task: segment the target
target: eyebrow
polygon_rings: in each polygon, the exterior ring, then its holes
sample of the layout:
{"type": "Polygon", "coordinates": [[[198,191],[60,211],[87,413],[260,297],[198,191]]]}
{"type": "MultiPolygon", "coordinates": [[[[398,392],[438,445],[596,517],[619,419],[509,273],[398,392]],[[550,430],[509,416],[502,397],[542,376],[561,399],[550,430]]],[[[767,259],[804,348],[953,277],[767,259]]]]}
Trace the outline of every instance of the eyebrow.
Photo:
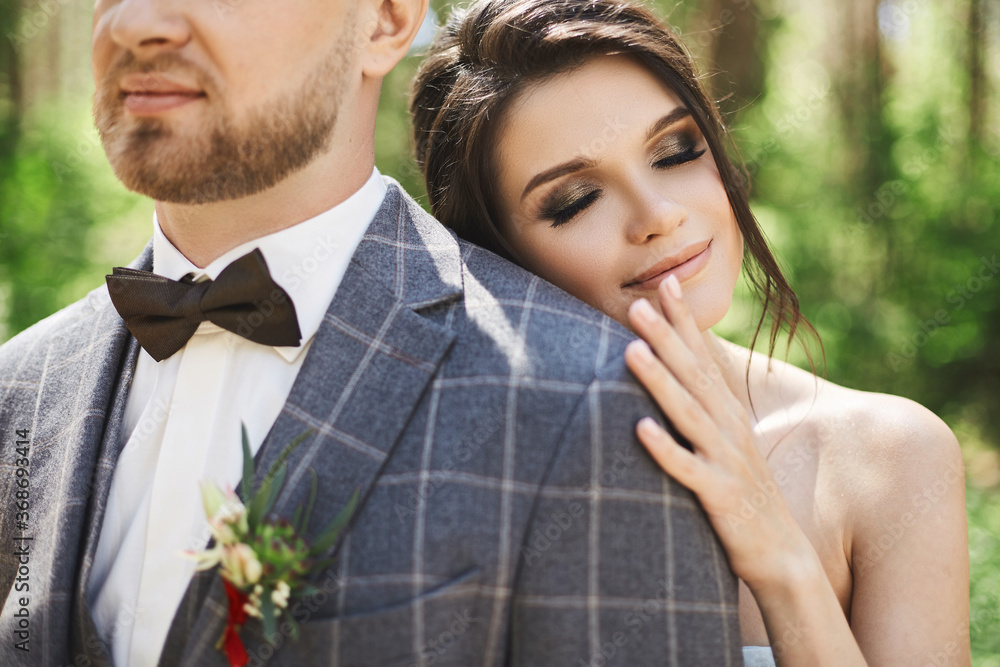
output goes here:
{"type": "MultiPolygon", "coordinates": [[[[546,183],[566,175],[592,167],[597,163],[593,160],[579,157],[538,174],[529,181],[522,194],[521,198],[522,202],[531,191],[546,183]]],[[[665,129],[692,114],[687,107],[677,107],[653,124],[647,133],[645,141],[649,141],[665,129]]]]}
{"type": "Polygon", "coordinates": [[[676,107],[676,108],[656,122],[650,129],[646,136],[646,142],[650,141],[658,134],[667,128],[685,118],[691,116],[690,110],[685,107],[676,107]]]}
{"type": "Polygon", "coordinates": [[[522,194],[521,201],[533,190],[543,184],[549,182],[558,178],[593,166],[596,164],[593,160],[582,158],[575,159],[538,174],[530,180],[522,194]]]}

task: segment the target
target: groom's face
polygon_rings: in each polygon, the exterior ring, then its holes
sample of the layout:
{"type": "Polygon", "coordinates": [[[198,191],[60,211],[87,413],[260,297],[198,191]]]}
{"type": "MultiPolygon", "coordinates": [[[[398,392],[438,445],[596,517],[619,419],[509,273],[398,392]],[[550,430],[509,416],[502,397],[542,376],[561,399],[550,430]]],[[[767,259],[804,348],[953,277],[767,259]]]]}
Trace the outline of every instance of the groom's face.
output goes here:
{"type": "Polygon", "coordinates": [[[160,201],[197,204],[243,197],[269,188],[304,166],[328,147],[341,106],[356,94],[362,78],[357,64],[358,27],[354,0],[97,0],[94,8],[93,67],[97,87],[94,99],[94,118],[113,170],[127,187],[160,201]]]}

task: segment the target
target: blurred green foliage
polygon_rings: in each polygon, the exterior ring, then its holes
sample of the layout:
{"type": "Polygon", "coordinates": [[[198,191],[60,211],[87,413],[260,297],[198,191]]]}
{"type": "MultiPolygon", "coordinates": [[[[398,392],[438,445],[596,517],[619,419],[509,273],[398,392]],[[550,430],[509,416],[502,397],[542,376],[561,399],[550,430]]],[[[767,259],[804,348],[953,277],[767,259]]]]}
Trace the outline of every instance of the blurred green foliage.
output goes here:
{"type": "MultiPolygon", "coordinates": [[[[700,0],[658,0],[654,3],[684,37],[727,113],[736,144],[752,179],[753,208],[801,300],[802,309],[822,335],[828,379],[851,387],[908,396],[940,414],[959,433],[969,466],[969,506],[974,664],[1000,667],[1000,514],[994,490],[1000,479],[996,444],[1000,429],[1000,264],[1000,98],[1000,4],[995,0],[700,0]]],[[[12,101],[20,85],[9,47],[0,54],[0,342],[100,285],[111,266],[127,263],[140,251],[150,234],[152,203],[125,191],[114,179],[97,144],[86,101],[39,104],[27,112],[12,101]]],[[[407,106],[409,84],[420,58],[409,57],[385,80],[375,149],[378,167],[425,203],[422,179],[412,161],[407,106]]],[[[742,288],[719,333],[747,345],[758,308],[742,288]]],[[[14,24],[17,1],[0,0],[0,28],[14,24]]],[[[789,359],[803,365],[803,350],[792,346],[789,359]]],[[[431,3],[444,16],[452,2],[440,0],[431,3]]]]}
{"type": "Polygon", "coordinates": [[[136,206],[137,198],[124,190],[114,178],[105,160],[96,131],[84,125],[89,120],[84,114],[70,117],[84,122],[70,123],[52,108],[34,118],[32,128],[24,130],[0,188],[0,303],[6,315],[6,327],[11,333],[19,331],[82,296],[102,280],[111,262],[120,261],[119,243],[102,233],[109,223],[136,206]]]}
{"type": "Polygon", "coordinates": [[[1000,426],[995,400],[1000,390],[1000,358],[996,335],[1000,322],[1000,265],[996,264],[1000,243],[1000,145],[995,134],[980,142],[970,135],[965,107],[967,80],[960,63],[966,28],[943,6],[926,3],[906,18],[906,34],[883,40],[884,57],[893,74],[884,81],[876,129],[853,137],[843,131],[843,93],[838,94],[837,72],[810,58],[799,40],[807,29],[789,18],[772,39],[768,84],[764,97],[740,116],[737,131],[747,156],[766,155],[755,174],[755,210],[778,246],[804,310],[823,336],[831,379],[853,387],[909,396],[949,419],[972,419],[994,442],[1000,426]],[[803,79],[798,90],[782,84],[803,79]],[[860,159],[878,164],[858,167],[860,159]]]}
{"type": "Polygon", "coordinates": [[[970,629],[973,653],[973,666],[978,667],[1000,667],[1000,593],[1000,503],[997,493],[973,487],[967,491],[970,550],[970,629]]]}

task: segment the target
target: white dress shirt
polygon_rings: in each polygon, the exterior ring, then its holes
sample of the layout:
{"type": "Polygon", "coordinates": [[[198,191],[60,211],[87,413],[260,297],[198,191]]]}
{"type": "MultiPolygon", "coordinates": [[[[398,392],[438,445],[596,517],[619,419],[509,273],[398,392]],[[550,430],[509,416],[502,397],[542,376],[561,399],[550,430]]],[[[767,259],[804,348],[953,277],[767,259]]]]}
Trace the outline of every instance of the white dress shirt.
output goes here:
{"type": "Polygon", "coordinates": [[[181,550],[202,550],[210,537],[201,501],[199,481],[208,480],[235,488],[242,476],[241,420],[246,426],[252,453],[256,453],[283,407],[310,345],[348,267],[349,262],[387,192],[377,169],[365,185],[345,202],[309,220],[236,247],[200,270],[169,243],[154,214],[153,272],[177,281],[190,272],[196,280],[215,279],[230,263],[259,247],[274,280],[290,294],[303,338],[298,348],[258,345],[205,320],[182,350],[158,363],[144,351],[140,351],[127,405],[122,437],[126,442],[116,465],[86,598],[102,638],[110,644],[117,667],[154,667],[157,663],[174,615],[195,570],[195,563],[178,555],[181,550]]]}

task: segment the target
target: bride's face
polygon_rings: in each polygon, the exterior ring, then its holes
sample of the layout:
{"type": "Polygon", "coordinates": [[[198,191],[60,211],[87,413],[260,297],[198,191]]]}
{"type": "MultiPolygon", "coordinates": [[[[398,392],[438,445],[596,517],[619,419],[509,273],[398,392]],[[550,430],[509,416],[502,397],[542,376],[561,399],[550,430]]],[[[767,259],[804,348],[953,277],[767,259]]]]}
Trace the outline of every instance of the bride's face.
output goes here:
{"type": "Polygon", "coordinates": [[[574,70],[534,84],[515,99],[502,124],[496,149],[501,231],[529,269],[627,326],[627,308],[636,298],[647,297],[657,309],[656,286],[672,273],[681,282],[688,304],[702,331],[717,323],[728,310],[741,265],[744,244],[715,162],[695,121],[668,86],[628,56],[598,57],[574,70]]]}

